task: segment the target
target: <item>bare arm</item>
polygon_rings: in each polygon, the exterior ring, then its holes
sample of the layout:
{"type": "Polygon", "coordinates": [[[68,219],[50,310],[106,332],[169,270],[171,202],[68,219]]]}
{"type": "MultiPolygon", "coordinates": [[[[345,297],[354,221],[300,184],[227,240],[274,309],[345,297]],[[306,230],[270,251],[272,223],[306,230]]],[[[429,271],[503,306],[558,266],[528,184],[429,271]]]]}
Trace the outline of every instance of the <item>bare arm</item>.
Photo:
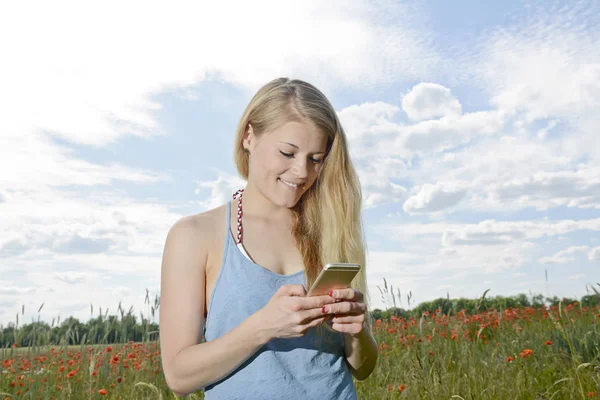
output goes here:
{"type": "Polygon", "coordinates": [[[261,328],[256,314],[250,317],[230,332],[210,342],[200,343],[204,322],[205,284],[205,267],[208,251],[210,232],[208,228],[197,226],[202,223],[185,216],[170,229],[166,240],[161,270],[160,341],[163,371],[169,388],[180,397],[198,390],[227,376],[259,349],[269,339],[261,328]]]}
{"type": "Polygon", "coordinates": [[[171,376],[168,385],[177,396],[184,396],[204,388],[208,385],[229,376],[234,370],[251,356],[267,341],[265,336],[261,334],[254,314],[231,331],[214,340],[188,347],[179,352],[170,367],[171,376]]]}
{"type": "Polygon", "coordinates": [[[346,360],[355,379],[363,381],[372,373],[376,366],[378,357],[378,346],[369,328],[365,327],[359,334],[355,336],[348,334],[344,334],[344,347],[346,360]]]}

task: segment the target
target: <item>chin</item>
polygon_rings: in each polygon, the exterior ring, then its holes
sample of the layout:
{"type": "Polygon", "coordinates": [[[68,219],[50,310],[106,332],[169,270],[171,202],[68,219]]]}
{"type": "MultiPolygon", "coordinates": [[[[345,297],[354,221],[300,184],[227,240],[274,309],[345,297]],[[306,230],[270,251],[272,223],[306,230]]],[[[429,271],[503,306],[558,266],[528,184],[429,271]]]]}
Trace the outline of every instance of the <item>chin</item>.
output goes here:
{"type": "Polygon", "coordinates": [[[278,205],[289,208],[290,209],[294,208],[298,203],[301,197],[297,197],[291,198],[286,196],[283,196],[279,197],[280,201],[278,205]]]}
{"type": "Polygon", "coordinates": [[[276,185],[276,193],[277,193],[274,197],[278,200],[276,204],[282,206],[289,208],[294,208],[300,200],[306,190],[301,188],[292,188],[283,183],[279,180],[277,180],[276,185]]]}

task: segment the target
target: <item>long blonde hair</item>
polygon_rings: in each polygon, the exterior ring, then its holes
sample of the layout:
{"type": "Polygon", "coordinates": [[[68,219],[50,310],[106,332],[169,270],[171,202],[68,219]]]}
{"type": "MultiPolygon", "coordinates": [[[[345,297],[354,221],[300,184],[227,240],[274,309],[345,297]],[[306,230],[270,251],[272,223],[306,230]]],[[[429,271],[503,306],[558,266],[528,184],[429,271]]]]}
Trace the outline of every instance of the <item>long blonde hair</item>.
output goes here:
{"type": "MultiPolygon", "coordinates": [[[[361,217],[362,193],[357,173],[350,159],[346,136],[334,108],[324,94],[311,84],[297,79],[279,78],[271,81],[259,89],[247,106],[237,126],[234,153],[234,159],[239,175],[247,181],[249,169],[249,156],[244,151],[242,142],[250,123],[256,136],[274,130],[288,122],[294,121],[301,122],[308,120],[327,136],[327,151],[323,165],[317,180],[304,194],[293,210],[294,214],[293,235],[297,246],[303,257],[307,286],[312,285],[325,264],[331,262],[347,262],[361,264],[361,269],[353,281],[351,287],[363,293],[364,301],[369,311],[369,297],[366,276],[366,247],[361,217]]],[[[370,312],[366,312],[368,326],[370,326],[370,312]]]]}

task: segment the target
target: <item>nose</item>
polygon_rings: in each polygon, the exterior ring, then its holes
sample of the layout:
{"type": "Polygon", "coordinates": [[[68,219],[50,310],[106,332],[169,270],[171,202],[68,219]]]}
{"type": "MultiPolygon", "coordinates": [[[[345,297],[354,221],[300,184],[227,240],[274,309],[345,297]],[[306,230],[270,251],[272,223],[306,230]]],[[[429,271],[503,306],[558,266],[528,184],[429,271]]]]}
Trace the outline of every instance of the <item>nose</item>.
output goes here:
{"type": "Polygon", "coordinates": [[[298,157],[295,161],[292,166],[292,171],[297,178],[302,179],[306,179],[308,175],[308,169],[307,160],[302,158],[298,157]]]}

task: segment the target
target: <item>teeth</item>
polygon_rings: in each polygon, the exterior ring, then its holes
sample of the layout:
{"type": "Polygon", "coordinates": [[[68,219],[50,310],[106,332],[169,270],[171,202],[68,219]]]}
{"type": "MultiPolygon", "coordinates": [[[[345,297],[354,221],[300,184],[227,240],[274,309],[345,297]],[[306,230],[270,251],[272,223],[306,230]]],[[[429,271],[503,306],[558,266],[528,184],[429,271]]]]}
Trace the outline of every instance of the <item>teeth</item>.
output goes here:
{"type": "Polygon", "coordinates": [[[295,188],[299,186],[296,184],[291,183],[284,180],[280,178],[281,181],[287,185],[291,187],[294,187],[295,188]]]}

